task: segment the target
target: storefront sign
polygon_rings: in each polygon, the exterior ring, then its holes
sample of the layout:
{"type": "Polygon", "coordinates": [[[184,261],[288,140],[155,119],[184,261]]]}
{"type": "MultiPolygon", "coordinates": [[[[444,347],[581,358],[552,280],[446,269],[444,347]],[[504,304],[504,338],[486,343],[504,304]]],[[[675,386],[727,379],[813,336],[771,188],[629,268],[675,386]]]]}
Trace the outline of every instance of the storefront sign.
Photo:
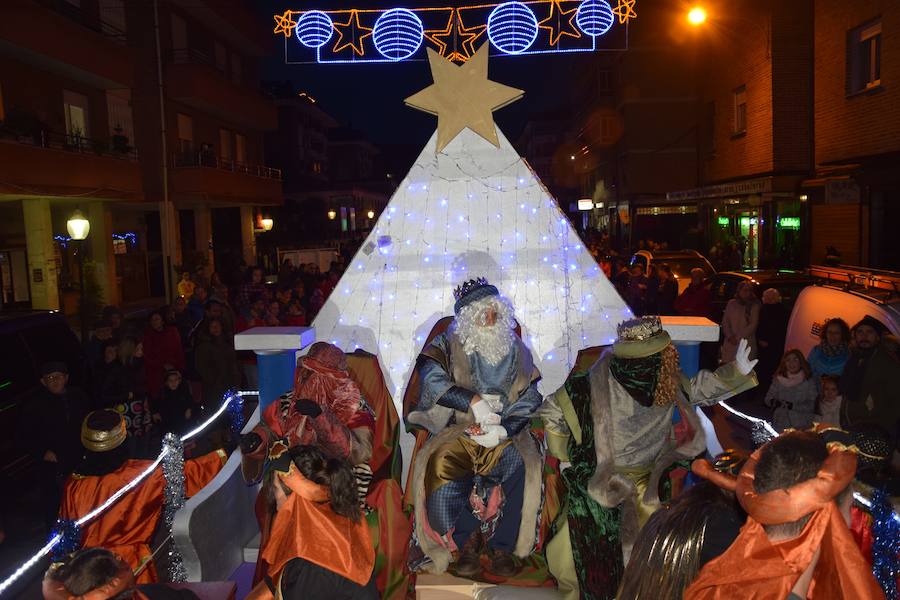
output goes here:
{"type": "Polygon", "coordinates": [[[730,221],[729,217],[723,217],[721,216],[717,218],[717,222],[719,226],[724,227],[728,227],[730,223],[730,221]]]}
{"type": "Polygon", "coordinates": [[[772,178],[769,177],[736,182],[667,193],[667,200],[678,201],[731,196],[755,195],[772,192],[772,178]]]}
{"type": "Polygon", "coordinates": [[[42,269],[36,268],[37,269],[33,269],[33,282],[35,283],[39,283],[43,282],[43,273],[42,269]]]}
{"type": "Polygon", "coordinates": [[[860,190],[858,185],[853,179],[840,179],[836,180],[830,180],[826,182],[825,189],[825,202],[830,204],[833,203],[858,204],[860,201],[860,190]]]}
{"type": "Polygon", "coordinates": [[[778,226],[782,229],[800,230],[800,217],[780,217],[778,221],[778,226]]]}

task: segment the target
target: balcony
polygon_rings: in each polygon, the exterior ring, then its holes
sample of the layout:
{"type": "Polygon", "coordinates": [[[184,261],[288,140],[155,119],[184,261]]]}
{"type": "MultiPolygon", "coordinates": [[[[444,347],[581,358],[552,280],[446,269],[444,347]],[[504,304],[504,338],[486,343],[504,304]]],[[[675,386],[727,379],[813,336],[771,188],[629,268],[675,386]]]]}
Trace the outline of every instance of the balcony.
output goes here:
{"type": "Polygon", "coordinates": [[[0,25],[0,51],[35,67],[102,89],[132,88],[134,83],[134,59],[132,50],[125,45],[125,33],[98,19],[91,20],[82,10],[62,0],[18,0],[4,10],[0,25]]]}
{"type": "Polygon", "coordinates": [[[231,123],[257,131],[277,130],[277,110],[273,101],[265,97],[257,90],[233,82],[217,68],[211,58],[203,52],[195,49],[185,49],[169,51],[165,77],[168,95],[175,100],[231,123]]]}
{"type": "Polygon", "coordinates": [[[228,205],[240,204],[271,205],[282,204],[282,174],[280,170],[258,165],[249,165],[219,158],[208,152],[189,152],[173,154],[173,167],[170,177],[174,199],[178,202],[187,203],[199,201],[228,205]]]}
{"type": "Polygon", "coordinates": [[[127,146],[127,141],[123,144],[121,138],[108,141],[43,131],[26,134],[16,133],[0,128],[0,160],[5,174],[0,185],[0,197],[31,195],[51,196],[60,195],[99,199],[113,199],[127,201],[143,201],[142,179],[136,150],[127,146]]]}

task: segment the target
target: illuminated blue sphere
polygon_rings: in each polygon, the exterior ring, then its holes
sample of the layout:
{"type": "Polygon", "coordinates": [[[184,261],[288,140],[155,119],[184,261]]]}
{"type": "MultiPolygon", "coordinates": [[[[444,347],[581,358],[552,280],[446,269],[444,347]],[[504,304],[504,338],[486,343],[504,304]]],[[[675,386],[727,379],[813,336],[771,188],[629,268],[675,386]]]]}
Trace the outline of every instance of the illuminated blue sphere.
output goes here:
{"type": "Polygon", "coordinates": [[[377,19],[373,31],[373,40],[376,48],[381,55],[390,60],[399,61],[410,57],[418,50],[422,43],[424,34],[424,30],[422,22],[417,15],[408,9],[397,8],[386,11],[377,19]]]}
{"type": "Polygon", "coordinates": [[[316,10],[304,13],[299,19],[296,26],[295,35],[300,43],[309,48],[319,48],[325,45],[331,37],[333,32],[333,23],[330,17],[326,13],[316,10]]]}
{"type": "Polygon", "coordinates": [[[576,13],[576,25],[587,35],[593,37],[597,37],[607,33],[614,23],[614,14],[608,2],[604,0],[583,0],[576,13]]]}
{"type": "Polygon", "coordinates": [[[528,49],[536,40],[538,33],[538,23],[534,14],[523,2],[511,1],[499,5],[490,13],[487,26],[488,35],[492,44],[501,51],[508,54],[519,54],[528,49]]]}

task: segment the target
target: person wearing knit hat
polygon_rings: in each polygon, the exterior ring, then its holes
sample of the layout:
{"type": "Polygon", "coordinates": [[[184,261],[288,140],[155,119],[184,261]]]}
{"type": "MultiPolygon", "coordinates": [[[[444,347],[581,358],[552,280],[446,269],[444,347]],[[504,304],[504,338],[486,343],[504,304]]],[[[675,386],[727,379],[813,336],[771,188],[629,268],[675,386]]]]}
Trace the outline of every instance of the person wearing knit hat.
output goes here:
{"type": "Polygon", "coordinates": [[[712,372],[704,370],[689,380],[680,370],[678,353],[659,317],[647,316],[619,323],[616,341],[587,372],[572,374],[562,388],[547,398],[541,411],[548,449],[553,455],[573,465],[562,473],[568,489],[567,507],[557,522],[557,532],[547,547],[548,566],[566,600],[582,597],[613,598],[638,533],[660,504],[659,483],[665,471],[676,461],[692,458],[706,449],[705,434],[693,407],[711,405],[754,387],[757,383],[747,341],[738,343],[735,360],[712,372]],[[678,443],[672,426],[675,407],[690,430],[689,438],[678,443]]]}
{"type": "Polygon", "coordinates": [[[896,376],[900,369],[900,364],[884,346],[882,339],[890,333],[884,323],[867,314],[851,330],[852,341],[849,358],[841,375],[839,387],[843,400],[841,411],[841,425],[846,428],[856,428],[863,425],[871,424],[895,432],[900,424],[900,386],[896,385],[896,376]]]}
{"type": "Polygon", "coordinates": [[[706,565],[684,594],[685,600],[722,600],[734,598],[790,598],[875,600],[884,596],[849,530],[852,491],[850,485],[856,472],[858,451],[848,433],[832,428],[817,431],[791,431],[772,440],[751,455],[737,477],[715,471],[704,461],[695,461],[693,471],[734,493],[749,517],[734,543],[719,557],[706,565]]]}
{"type": "Polygon", "coordinates": [[[540,375],[530,351],[517,334],[513,306],[485,278],[470,279],[455,290],[454,319],[449,328],[426,345],[415,363],[421,388],[418,403],[407,417],[407,425],[425,430],[430,434],[417,454],[416,467],[410,479],[414,508],[415,545],[410,551],[410,568],[438,573],[446,571],[455,549],[460,549],[454,568],[456,574],[467,578],[482,572],[481,556],[486,547],[490,557],[489,573],[501,577],[512,577],[520,571],[519,559],[530,555],[536,542],[534,534],[541,507],[542,456],[529,426],[543,399],[536,386],[540,375]]]}
{"type": "MultiPolygon", "coordinates": [[[[125,442],[127,435],[124,417],[114,410],[106,409],[92,412],[84,419],[81,429],[81,440],[86,452],[85,457],[65,484],[63,498],[59,511],[59,519],[76,520],[91,511],[148,468],[153,461],[128,459],[125,442]]],[[[151,583],[158,580],[149,545],[161,517],[164,500],[165,481],[161,467],[157,467],[141,485],[132,490],[81,529],[81,542],[83,547],[105,547],[122,557],[136,574],[137,583],[151,583]]],[[[200,491],[220,470],[227,457],[221,449],[204,456],[184,461],[185,493],[189,497],[200,491]]]]}

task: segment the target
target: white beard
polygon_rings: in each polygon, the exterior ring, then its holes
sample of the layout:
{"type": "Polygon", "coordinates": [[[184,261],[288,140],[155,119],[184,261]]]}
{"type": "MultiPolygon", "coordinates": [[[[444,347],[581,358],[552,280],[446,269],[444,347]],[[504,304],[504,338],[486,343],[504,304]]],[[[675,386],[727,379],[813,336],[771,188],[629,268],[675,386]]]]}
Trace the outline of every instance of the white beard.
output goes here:
{"type": "Polygon", "coordinates": [[[511,305],[505,299],[497,297],[488,297],[466,306],[460,311],[460,315],[455,320],[455,332],[459,337],[466,355],[470,356],[476,353],[491,366],[496,366],[509,354],[515,339],[513,312],[511,305]],[[486,311],[491,307],[495,308],[497,314],[495,323],[491,326],[482,325],[486,311]]]}

